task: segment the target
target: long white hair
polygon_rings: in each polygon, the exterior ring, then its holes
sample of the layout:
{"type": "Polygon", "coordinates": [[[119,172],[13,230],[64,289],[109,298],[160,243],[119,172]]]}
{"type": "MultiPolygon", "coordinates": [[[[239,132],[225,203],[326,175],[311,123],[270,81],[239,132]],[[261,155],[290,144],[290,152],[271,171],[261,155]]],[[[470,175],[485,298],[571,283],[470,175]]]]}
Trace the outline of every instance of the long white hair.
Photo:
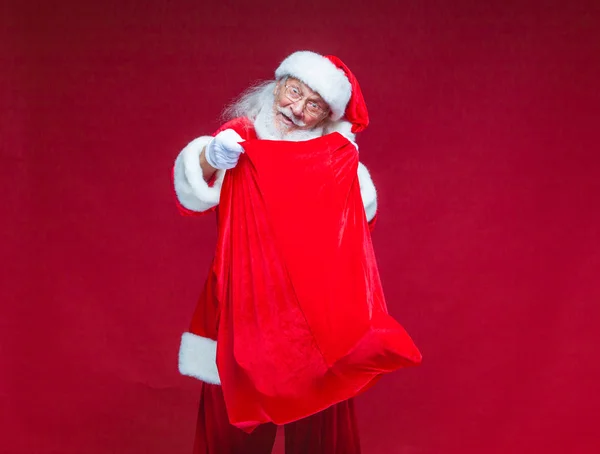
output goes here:
{"type": "Polygon", "coordinates": [[[251,86],[246,90],[236,99],[224,109],[222,116],[223,120],[231,120],[240,117],[246,117],[253,121],[255,120],[258,114],[265,104],[273,102],[273,95],[277,81],[259,81],[251,86]]]}

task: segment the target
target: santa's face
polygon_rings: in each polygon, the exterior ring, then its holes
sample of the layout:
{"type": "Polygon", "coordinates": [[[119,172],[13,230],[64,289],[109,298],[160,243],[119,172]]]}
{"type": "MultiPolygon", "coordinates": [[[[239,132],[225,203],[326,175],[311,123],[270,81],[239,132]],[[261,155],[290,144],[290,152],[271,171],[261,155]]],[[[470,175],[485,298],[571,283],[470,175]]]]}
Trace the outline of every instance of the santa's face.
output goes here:
{"type": "Polygon", "coordinates": [[[320,95],[305,84],[298,80],[293,78],[279,80],[274,91],[275,98],[274,105],[275,115],[274,120],[278,129],[285,133],[301,130],[310,130],[322,124],[330,112],[329,108],[326,102],[322,99],[320,95]]]}

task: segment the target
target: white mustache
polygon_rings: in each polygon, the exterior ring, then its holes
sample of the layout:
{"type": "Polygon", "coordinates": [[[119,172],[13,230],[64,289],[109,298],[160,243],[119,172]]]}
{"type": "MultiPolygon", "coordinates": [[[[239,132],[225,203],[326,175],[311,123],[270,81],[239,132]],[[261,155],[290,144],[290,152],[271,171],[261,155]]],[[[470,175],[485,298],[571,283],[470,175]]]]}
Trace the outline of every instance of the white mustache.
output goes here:
{"type": "Polygon", "coordinates": [[[301,127],[305,127],[306,123],[301,120],[297,119],[294,115],[291,109],[292,108],[285,108],[277,106],[277,111],[283,114],[284,115],[293,122],[296,126],[301,127]]]}

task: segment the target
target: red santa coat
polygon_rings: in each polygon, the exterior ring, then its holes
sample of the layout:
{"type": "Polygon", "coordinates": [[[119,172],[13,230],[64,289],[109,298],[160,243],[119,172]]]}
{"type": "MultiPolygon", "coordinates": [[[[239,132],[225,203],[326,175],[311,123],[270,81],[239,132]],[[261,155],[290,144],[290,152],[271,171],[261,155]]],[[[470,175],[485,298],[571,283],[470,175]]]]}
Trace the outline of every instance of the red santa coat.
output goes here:
{"type": "MultiPolygon", "coordinates": [[[[199,164],[199,154],[213,136],[226,129],[232,128],[245,140],[257,139],[256,132],[251,122],[245,118],[238,118],[224,124],[211,136],[203,136],[194,140],[184,148],[177,158],[173,171],[173,180],[175,192],[175,200],[181,214],[185,216],[198,216],[214,212],[218,207],[225,171],[218,170],[209,185],[204,181],[199,164]]],[[[179,356],[179,369],[181,373],[211,384],[221,384],[216,364],[216,347],[218,316],[218,304],[214,297],[214,277],[210,273],[199,298],[189,331],[183,334],[179,356]]],[[[374,227],[377,216],[377,204],[376,191],[367,168],[360,162],[357,168],[361,194],[370,228],[374,227]]],[[[352,139],[350,130],[339,129],[339,132],[352,139]]]]}
{"type": "MultiPolygon", "coordinates": [[[[360,203],[364,188],[348,170],[358,163],[356,150],[341,135],[333,134],[317,140],[317,147],[302,148],[301,161],[295,161],[294,150],[301,150],[293,144],[290,151],[281,154],[277,148],[285,147],[286,143],[259,142],[260,153],[253,150],[254,130],[248,120],[234,120],[219,129],[233,128],[248,142],[245,156],[226,182],[227,204],[218,216],[221,223],[217,259],[210,272],[195,311],[189,332],[183,335],[180,356],[180,371],[213,384],[221,381],[215,363],[215,340],[220,337],[219,362],[223,378],[224,393],[231,422],[249,431],[257,424],[271,421],[281,424],[306,416],[352,396],[369,386],[383,373],[420,362],[420,354],[406,333],[387,313],[377,273],[368,232],[361,230],[360,218],[367,211],[352,205],[352,193],[360,203]],[[330,173],[323,165],[322,181],[330,202],[349,203],[350,208],[343,213],[344,218],[360,216],[356,220],[345,224],[343,236],[359,247],[336,245],[338,219],[333,218],[325,211],[313,210],[323,221],[324,235],[332,236],[318,244],[313,267],[321,252],[335,244],[333,254],[341,253],[327,282],[318,282],[327,272],[327,264],[316,276],[306,272],[306,259],[311,253],[305,249],[294,253],[294,238],[306,230],[319,225],[312,219],[295,233],[306,217],[289,210],[287,199],[281,199],[278,189],[288,183],[296,188],[303,184],[290,176],[282,178],[272,169],[265,173],[275,176],[262,180],[260,189],[256,184],[256,170],[265,168],[265,162],[281,160],[280,166],[290,168],[297,162],[306,163],[307,155],[313,160],[313,170],[332,156],[339,161],[336,165],[345,182],[332,181],[325,185],[330,173]],[[236,228],[233,217],[247,223],[247,230],[254,229],[258,239],[278,231],[278,245],[288,244],[284,260],[276,248],[245,253],[259,262],[262,258],[267,282],[252,269],[235,255],[227,255],[231,245],[244,243],[246,232],[232,241],[236,228]],[[295,329],[282,339],[268,329],[273,310],[277,315],[277,325],[281,327],[280,318],[288,317],[295,329]],[[235,178],[247,187],[237,195],[237,201],[251,194],[257,194],[250,211],[231,202],[235,187],[230,182],[235,178]],[[260,213],[269,204],[278,206],[279,217],[269,215],[271,222],[256,228],[266,216],[260,213]],[[346,304],[340,313],[336,297],[324,299],[335,303],[322,305],[320,292],[333,292],[346,304]],[[344,284],[344,275],[360,278],[350,284],[344,284]],[[345,317],[351,322],[347,325],[340,324],[336,319],[345,317]],[[234,268],[236,279],[227,281],[234,268]],[[274,303],[262,308],[265,300],[274,303]],[[265,161],[262,157],[265,153],[271,157],[265,161]],[[360,265],[340,266],[352,262],[360,265]],[[338,184],[345,187],[340,194],[338,184]],[[337,268],[345,268],[338,276],[337,268]],[[363,303],[369,298],[370,307],[363,303]],[[285,262],[283,269],[277,262],[285,262]]],[[[177,193],[182,214],[195,214],[200,210],[192,210],[180,187],[177,193]]],[[[303,177],[318,187],[320,176],[312,171],[303,177]]],[[[297,206],[306,205],[296,190],[289,195],[297,206]]],[[[214,185],[223,185],[223,175],[217,175],[214,185]]],[[[246,242],[248,252],[254,247],[251,242],[246,242]]],[[[197,155],[190,164],[198,167],[197,155]]],[[[174,178],[177,190],[177,165],[174,178]]]]}

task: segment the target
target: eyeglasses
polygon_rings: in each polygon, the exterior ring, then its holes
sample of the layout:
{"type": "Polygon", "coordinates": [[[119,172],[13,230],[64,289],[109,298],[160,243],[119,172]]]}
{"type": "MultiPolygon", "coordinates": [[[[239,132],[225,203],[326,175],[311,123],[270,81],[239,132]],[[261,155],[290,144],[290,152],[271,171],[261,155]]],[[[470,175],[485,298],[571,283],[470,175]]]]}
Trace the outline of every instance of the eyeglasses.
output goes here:
{"type": "MultiPolygon", "coordinates": [[[[308,100],[304,108],[307,114],[313,117],[317,118],[324,115],[329,110],[320,105],[314,101],[308,100]]],[[[294,103],[306,98],[302,93],[300,88],[294,85],[289,85],[285,84],[285,94],[288,99],[294,103]]]]}

